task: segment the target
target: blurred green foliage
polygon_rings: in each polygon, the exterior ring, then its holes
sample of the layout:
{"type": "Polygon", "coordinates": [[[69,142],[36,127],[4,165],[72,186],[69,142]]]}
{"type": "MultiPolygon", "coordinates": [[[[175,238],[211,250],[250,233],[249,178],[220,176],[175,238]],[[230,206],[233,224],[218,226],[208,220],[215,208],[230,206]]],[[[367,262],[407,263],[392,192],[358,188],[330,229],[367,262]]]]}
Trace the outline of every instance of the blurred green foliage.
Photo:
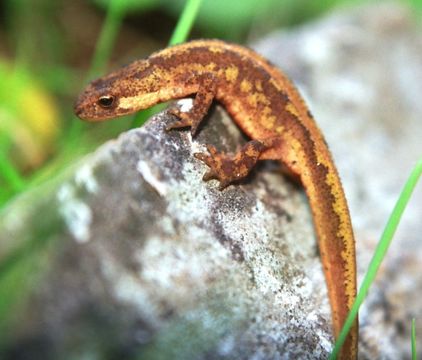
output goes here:
{"type": "MultiPolygon", "coordinates": [[[[128,13],[133,12],[140,12],[148,10],[159,7],[160,5],[160,1],[158,0],[120,0],[119,2],[121,6],[125,8],[128,13]]],[[[105,9],[109,6],[111,0],[92,0],[94,3],[100,6],[105,9]]]]}

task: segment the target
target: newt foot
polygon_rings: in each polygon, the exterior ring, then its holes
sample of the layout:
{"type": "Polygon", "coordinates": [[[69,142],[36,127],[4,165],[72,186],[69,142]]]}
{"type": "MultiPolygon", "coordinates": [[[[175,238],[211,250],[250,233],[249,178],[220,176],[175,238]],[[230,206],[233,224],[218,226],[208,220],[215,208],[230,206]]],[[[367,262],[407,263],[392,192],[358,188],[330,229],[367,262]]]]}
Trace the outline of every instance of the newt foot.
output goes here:
{"type": "Polygon", "coordinates": [[[171,107],[168,111],[170,114],[176,116],[178,120],[172,122],[166,126],[165,130],[168,131],[175,129],[190,127],[191,129],[192,137],[196,134],[198,127],[202,119],[203,118],[199,116],[195,116],[195,113],[189,112],[185,112],[181,111],[178,107],[171,107]]]}
{"type": "Polygon", "coordinates": [[[232,156],[217,151],[217,149],[212,145],[206,145],[209,154],[203,153],[195,153],[194,156],[211,168],[204,174],[203,179],[205,182],[216,178],[220,183],[218,189],[222,190],[232,183],[242,179],[248,175],[255,165],[258,160],[260,155],[266,148],[264,144],[257,140],[253,140],[244,145],[241,150],[232,156]]]}

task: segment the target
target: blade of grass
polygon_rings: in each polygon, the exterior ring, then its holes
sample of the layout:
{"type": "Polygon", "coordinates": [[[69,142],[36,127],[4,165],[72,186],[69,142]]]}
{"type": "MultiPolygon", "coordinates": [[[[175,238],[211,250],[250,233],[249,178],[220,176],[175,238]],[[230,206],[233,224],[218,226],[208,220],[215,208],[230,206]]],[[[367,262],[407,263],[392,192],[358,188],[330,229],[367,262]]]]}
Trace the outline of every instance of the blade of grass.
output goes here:
{"type": "Polygon", "coordinates": [[[329,359],[332,360],[336,359],[341,348],[354,322],[360,307],[366,296],[370,287],[374,280],[381,263],[385,256],[395,232],[413,191],[422,173],[422,157],[415,166],[403,188],[399,198],[389,218],[371,261],[358,293],[355,301],[350,311],[343,327],[339,335],[329,359]]]}
{"type": "MultiPolygon", "coordinates": [[[[171,37],[169,41],[169,46],[184,42],[187,38],[190,32],[200,7],[202,0],[187,0],[184,8],[171,37]]],[[[135,115],[134,119],[132,123],[131,128],[135,128],[140,126],[150,117],[162,109],[164,105],[160,104],[149,109],[142,111],[135,115]]]]}
{"type": "Polygon", "coordinates": [[[170,46],[186,41],[187,37],[190,32],[202,2],[202,0],[187,0],[184,9],[174,30],[169,42],[170,46]]]}
{"type": "Polygon", "coordinates": [[[411,325],[411,344],[412,356],[412,360],[417,360],[416,341],[416,331],[415,320],[413,317],[411,325]]]}
{"type": "Polygon", "coordinates": [[[110,56],[119,29],[126,11],[126,2],[119,0],[110,0],[108,8],[106,18],[102,27],[100,35],[96,45],[90,68],[88,77],[90,78],[96,76],[104,71],[105,66],[110,56]]]}
{"type": "Polygon", "coordinates": [[[7,135],[3,133],[0,137],[0,174],[6,183],[13,193],[17,193],[25,189],[26,185],[25,179],[23,178],[18,170],[7,156],[6,150],[9,146],[10,140],[7,135]]]}
{"type": "MultiPolygon", "coordinates": [[[[126,7],[126,2],[121,0],[110,0],[107,10],[107,13],[98,39],[96,44],[94,53],[88,73],[87,78],[91,79],[104,71],[105,66],[109,58],[125,13],[126,7]]],[[[75,141],[80,138],[80,134],[86,126],[86,124],[80,121],[75,119],[72,123],[65,142],[65,149],[72,148],[75,141]]]]}
{"type": "Polygon", "coordinates": [[[7,183],[11,190],[11,191],[16,193],[24,190],[26,186],[26,183],[17,170],[7,157],[0,151],[0,172],[3,178],[7,183]]]}

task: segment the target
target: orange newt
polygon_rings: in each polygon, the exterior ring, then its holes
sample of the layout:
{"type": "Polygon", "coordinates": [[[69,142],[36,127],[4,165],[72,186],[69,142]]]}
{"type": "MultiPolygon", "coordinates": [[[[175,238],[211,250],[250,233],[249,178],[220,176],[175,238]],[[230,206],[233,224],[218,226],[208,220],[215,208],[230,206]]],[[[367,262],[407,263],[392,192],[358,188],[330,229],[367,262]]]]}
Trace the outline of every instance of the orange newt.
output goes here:
{"type": "MultiPolygon", "coordinates": [[[[243,47],[217,40],[198,40],[168,48],[153,54],[147,59],[136,61],[106,76],[91,82],[79,98],[75,106],[75,113],[84,120],[98,121],[132,113],[152,106],[158,103],[194,95],[193,107],[185,113],[175,107],[169,110],[179,119],[169,125],[167,129],[190,127],[192,135],[196,134],[199,125],[215,99],[222,104],[239,127],[252,140],[233,156],[218,152],[211,144],[207,146],[209,154],[199,153],[194,155],[210,167],[209,171],[204,175],[204,180],[217,179],[222,189],[235,181],[247,176],[258,160],[267,159],[278,160],[294,175],[299,177],[309,198],[332,310],[334,335],[337,337],[356,296],[356,278],[355,243],[347,204],[340,180],[327,145],[310,112],[295,87],[284,74],[255,52],[243,47]]],[[[357,354],[358,326],[357,321],[343,346],[340,359],[355,359],[357,354]]]]}

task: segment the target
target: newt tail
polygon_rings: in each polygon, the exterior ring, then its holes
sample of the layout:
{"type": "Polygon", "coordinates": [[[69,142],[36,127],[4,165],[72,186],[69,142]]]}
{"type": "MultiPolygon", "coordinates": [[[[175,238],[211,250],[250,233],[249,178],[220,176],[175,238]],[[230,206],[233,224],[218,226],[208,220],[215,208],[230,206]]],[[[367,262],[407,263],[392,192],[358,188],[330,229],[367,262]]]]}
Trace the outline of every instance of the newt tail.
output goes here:
{"type": "MultiPolygon", "coordinates": [[[[331,306],[334,335],[338,336],[356,296],[356,278],[355,243],[348,208],[339,176],[324,138],[296,88],[283,73],[253,51],[243,47],[216,40],[198,40],[165,49],[153,54],[147,60],[139,60],[98,80],[93,81],[80,96],[75,106],[75,112],[80,118],[91,121],[98,121],[132,113],[152,106],[158,103],[194,95],[193,108],[187,112],[182,112],[173,107],[170,111],[179,118],[167,129],[190,127],[194,136],[203,118],[214,100],[222,104],[239,127],[251,140],[233,157],[219,152],[209,144],[207,154],[202,153],[194,155],[210,167],[203,180],[219,179],[221,189],[246,176],[260,159],[278,160],[295,175],[300,178],[310,202],[331,306]]],[[[340,359],[357,359],[358,325],[356,321],[340,353],[340,359]]]]}

